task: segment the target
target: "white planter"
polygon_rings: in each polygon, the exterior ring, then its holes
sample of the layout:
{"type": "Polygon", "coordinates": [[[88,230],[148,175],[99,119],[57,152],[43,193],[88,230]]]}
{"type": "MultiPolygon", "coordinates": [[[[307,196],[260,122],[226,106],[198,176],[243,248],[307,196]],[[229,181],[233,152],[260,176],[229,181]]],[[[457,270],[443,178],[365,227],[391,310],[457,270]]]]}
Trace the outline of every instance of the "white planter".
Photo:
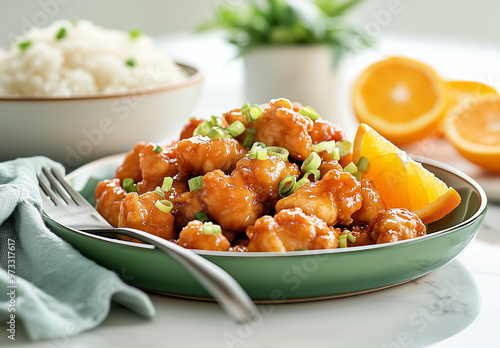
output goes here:
{"type": "Polygon", "coordinates": [[[334,62],[333,53],[329,47],[322,45],[288,45],[286,46],[270,46],[257,49],[244,56],[245,72],[245,99],[252,104],[264,103],[272,99],[281,97],[300,102],[305,106],[310,105],[325,119],[339,123],[338,110],[338,76],[334,62]]]}

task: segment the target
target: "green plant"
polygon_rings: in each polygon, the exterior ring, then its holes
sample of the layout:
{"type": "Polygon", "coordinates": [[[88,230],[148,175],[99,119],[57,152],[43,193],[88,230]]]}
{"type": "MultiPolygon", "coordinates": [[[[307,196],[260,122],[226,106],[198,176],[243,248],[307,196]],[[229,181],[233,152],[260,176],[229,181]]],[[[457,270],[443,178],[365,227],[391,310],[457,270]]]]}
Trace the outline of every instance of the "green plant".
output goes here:
{"type": "Polygon", "coordinates": [[[208,30],[221,29],[226,32],[228,41],[236,45],[242,55],[257,47],[267,45],[294,44],[326,44],[332,47],[337,56],[357,48],[361,48],[370,44],[369,37],[352,25],[348,24],[343,17],[348,11],[362,0],[317,0],[313,1],[303,0],[253,0],[242,6],[233,6],[226,4],[218,4],[215,10],[216,16],[200,26],[199,30],[203,31],[208,30]]]}

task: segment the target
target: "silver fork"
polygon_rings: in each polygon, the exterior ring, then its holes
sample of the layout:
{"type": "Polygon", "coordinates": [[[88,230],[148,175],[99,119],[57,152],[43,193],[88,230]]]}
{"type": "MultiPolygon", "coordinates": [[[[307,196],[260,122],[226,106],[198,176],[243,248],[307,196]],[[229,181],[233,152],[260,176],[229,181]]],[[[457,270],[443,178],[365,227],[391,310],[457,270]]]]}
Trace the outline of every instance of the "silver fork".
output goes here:
{"type": "Polygon", "coordinates": [[[228,315],[239,322],[250,321],[259,311],[248,295],[236,281],[228,273],[218,266],[189,250],[154,235],[138,230],[126,228],[113,228],[80,193],[74,190],[56,170],[52,169],[42,168],[43,173],[48,182],[39,174],[38,179],[45,220],[51,220],[65,227],[70,226],[70,229],[82,230],[98,235],[104,235],[119,234],[135,238],[152,245],[173,258],[183,266],[215,298],[228,315]]]}

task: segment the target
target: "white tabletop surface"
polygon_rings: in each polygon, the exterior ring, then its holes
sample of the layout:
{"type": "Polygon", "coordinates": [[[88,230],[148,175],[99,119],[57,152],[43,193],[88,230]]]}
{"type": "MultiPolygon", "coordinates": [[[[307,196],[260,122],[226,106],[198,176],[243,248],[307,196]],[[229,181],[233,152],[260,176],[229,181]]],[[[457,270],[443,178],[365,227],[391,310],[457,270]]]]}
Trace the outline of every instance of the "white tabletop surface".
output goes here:
{"type": "MultiPolygon", "coordinates": [[[[0,346],[9,346],[37,348],[54,347],[80,348],[95,347],[259,347],[376,347],[380,348],[425,347],[453,348],[462,347],[500,347],[500,205],[490,204],[484,224],[475,240],[455,260],[423,277],[403,285],[367,294],[344,298],[292,304],[260,305],[261,316],[251,323],[239,325],[230,320],[216,303],[187,300],[149,294],[158,314],[153,320],[147,320],[121,307],[113,306],[105,322],[97,328],[74,337],[65,337],[57,340],[31,343],[22,330],[18,331],[15,343],[6,339],[6,335],[0,335],[0,346]]],[[[193,40],[182,37],[161,37],[163,46],[184,61],[196,64],[205,71],[206,80],[202,95],[192,114],[204,116],[223,112],[241,104],[242,64],[240,60],[228,60],[234,51],[218,39],[203,37],[193,40]]],[[[350,60],[345,74],[346,91],[350,80],[359,67],[378,56],[388,54],[405,54],[434,63],[445,74],[455,79],[477,79],[481,75],[494,81],[500,65],[500,50],[475,45],[424,41],[416,38],[393,38],[382,41],[377,52],[368,52],[350,60]]],[[[349,134],[354,126],[348,105],[343,104],[349,134]]],[[[500,180],[492,182],[496,188],[500,185],[500,180]]]]}

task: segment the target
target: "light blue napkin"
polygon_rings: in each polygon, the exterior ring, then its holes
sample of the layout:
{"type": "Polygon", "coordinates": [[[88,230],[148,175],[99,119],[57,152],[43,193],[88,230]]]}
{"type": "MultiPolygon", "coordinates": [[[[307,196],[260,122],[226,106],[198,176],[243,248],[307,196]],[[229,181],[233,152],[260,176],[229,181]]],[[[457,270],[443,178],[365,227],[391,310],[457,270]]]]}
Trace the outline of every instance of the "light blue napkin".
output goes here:
{"type": "Polygon", "coordinates": [[[122,282],[116,274],[87,259],[69,245],[46,228],[40,214],[40,199],[36,175],[43,166],[54,167],[63,172],[62,166],[44,157],[34,157],[0,163],[0,321],[7,324],[7,336],[12,335],[22,324],[29,338],[35,340],[71,336],[99,325],[107,315],[112,301],[127,307],[145,317],[150,318],[154,316],[155,311],[147,295],[141,291],[122,282]]]}

